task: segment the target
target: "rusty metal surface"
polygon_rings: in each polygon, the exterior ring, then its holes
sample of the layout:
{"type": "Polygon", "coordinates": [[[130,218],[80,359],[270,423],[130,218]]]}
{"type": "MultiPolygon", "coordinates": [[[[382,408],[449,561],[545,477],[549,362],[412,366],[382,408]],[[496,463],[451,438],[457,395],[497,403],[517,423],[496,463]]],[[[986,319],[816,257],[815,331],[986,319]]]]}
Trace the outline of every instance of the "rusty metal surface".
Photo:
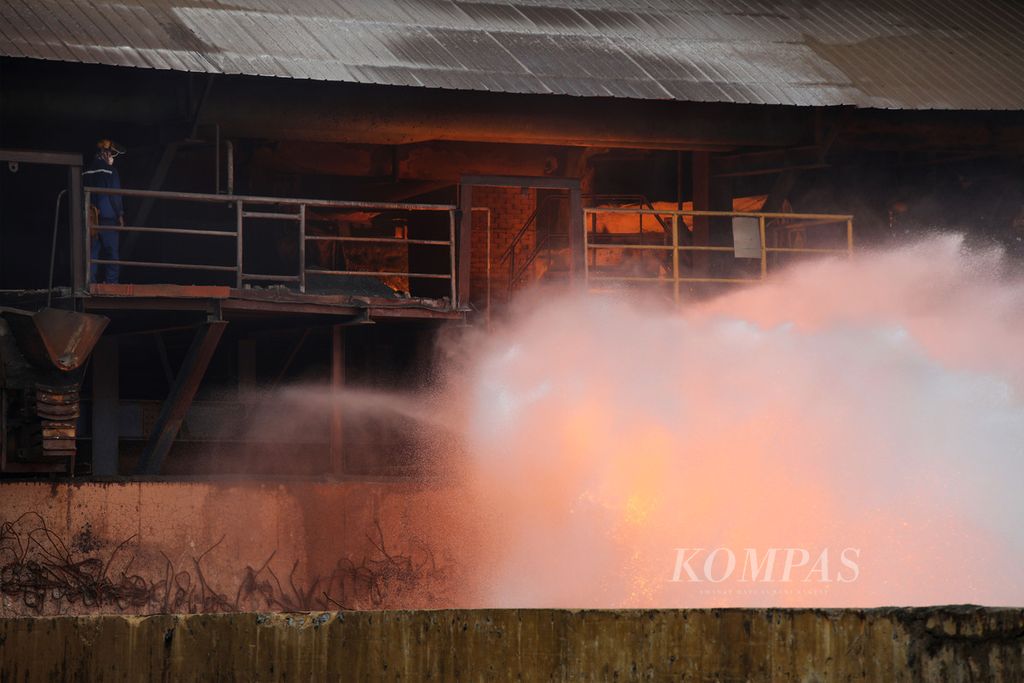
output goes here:
{"type": "Polygon", "coordinates": [[[228,4],[209,0],[128,0],[114,4],[92,0],[0,0],[0,54],[6,56],[172,70],[500,92],[813,106],[849,105],[899,109],[1024,109],[1024,4],[1014,0],[886,0],[797,2],[790,0],[421,0],[297,0],[239,0],[228,4]]]}
{"type": "Polygon", "coordinates": [[[55,368],[65,373],[81,368],[109,321],[106,317],[47,307],[37,312],[0,307],[0,313],[8,323],[19,348],[26,358],[42,369],[55,368]]]}

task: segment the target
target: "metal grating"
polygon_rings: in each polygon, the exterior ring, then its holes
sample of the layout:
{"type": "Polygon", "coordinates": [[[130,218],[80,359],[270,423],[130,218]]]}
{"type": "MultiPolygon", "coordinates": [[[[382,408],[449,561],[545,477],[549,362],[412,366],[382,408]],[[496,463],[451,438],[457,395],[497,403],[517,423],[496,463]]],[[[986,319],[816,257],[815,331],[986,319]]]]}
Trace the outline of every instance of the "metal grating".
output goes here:
{"type": "Polygon", "coordinates": [[[0,0],[0,55],[143,68],[485,91],[809,106],[854,106],[901,109],[1024,109],[1024,3],[1017,0],[677,0],[288,0],[0,0]]]}

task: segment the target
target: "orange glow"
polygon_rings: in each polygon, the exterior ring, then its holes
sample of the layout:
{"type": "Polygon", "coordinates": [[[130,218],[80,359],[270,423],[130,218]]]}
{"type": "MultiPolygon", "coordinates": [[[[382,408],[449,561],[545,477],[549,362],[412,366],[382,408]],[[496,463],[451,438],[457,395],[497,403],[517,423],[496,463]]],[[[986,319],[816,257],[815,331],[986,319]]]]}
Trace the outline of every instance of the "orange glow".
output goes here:
{"type": "Polygon", "coordinates": [[[479,604],[500,607],[860,606],[953,603],[1024,604],[1024,543],[1019,527],[1024,501],[1017,491],[1024,472],[1024,353],[1024,285],[997,277],[1002,256],[991,252],[967,253],[957,237],[940,237],[903,249],[799,266],[770,283],[675,312],[625,299],[537,296],[486,340],[475,339],[472,366],[455,388],[465,408],[469,489],[490,543],[465,549],[481,570],[479,604]],[[679,548],[703,548],[699,569],[713,549],[721,549],[707,564],[712,579],[725,575],[731,551],[736,569],[723,581],[674,581],[679,548]],[[777,561],[771,581],[740,581],[744,562],[771,554],[777,561]],[[780,580],[788,559],[789,581],[780,580]]]}

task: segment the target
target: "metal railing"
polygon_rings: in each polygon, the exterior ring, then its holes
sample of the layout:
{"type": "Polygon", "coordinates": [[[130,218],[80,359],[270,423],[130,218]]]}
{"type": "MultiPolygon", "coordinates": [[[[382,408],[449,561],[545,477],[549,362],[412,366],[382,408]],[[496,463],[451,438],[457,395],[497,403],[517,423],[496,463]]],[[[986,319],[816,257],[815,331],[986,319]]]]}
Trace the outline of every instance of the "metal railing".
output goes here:
{"type": "Polygon", "coordinates": [[[235,239],[234,263],[209,264],[113,259],[92,259],[91,254],[91,239],[85,239],[85,268],[87,284],[91,284],[92,264],[128,267],[233,273],[235,286],[240,289],[248,282],[296,283],[300,292],[306,293],[307,275],[312,274],[346,277],[402,277],[410,279],[435,279],[448,280],[450,284],[450,307],[455,307],[457,289],[455,241],[456,221],[454,205],[323,200],[125,189],[85,188],[84,201],[86,231],[111,231],[136,234],[162,234],[215,239],[235,239]],[[221,230],[123,225],[103,225],[93,222],[90,209],[92,194],[226,205],[233,206],[234,224],[221,230]],[[429,273],[370,270],[338,270],[306,267],[306,243],[321,242],[386,244],[448,247],[448,272],[429,273]],[[448,213],[448,239],[410,239],[407,230],[404,237],[333,235],[309,235],[306,230],[310,210],[334,209],[378,212],[391,211],[448,213]],[[297,225],[298,272],[285,274],[245,273],[243,252],[247,222],[252,220],[294,221],[297,225]]]}
{"type": "Polygon", "coordinates": [[[853,215],[714,211],[598,207],[584,208],[584,278],[588,289],[595,283],[635,283],[672,284],[674,301],[679,302],[683,283],[711,283],[740,284],[761,282],[767,279],[774,256],[805,254],[839,254],[853,256],[853,215]],[[689,225],[700,219],[748,219],[756,222],[758,240],[755,245],[738,250],[735,243],[731,246],[683,244],[681,227],[689,232],[689,225]],[[629,214],[637,216],[650,215],[670,218],[670,244],[618,243],[607,241],[612,234],[627,237],[638,235],[643,239],[644,233],[596,233],[597,216],[601,214],[629,214]],[[670,275],[629,275],[618,272],[607,274],[597,272],[596,255],[601,250],[628,252],[656,252],[668,257],[667,269],[670,275]],[[757,258],[761,269],[757,277],[726,277],[700,273],[693,263],[695,254],[729,254],[737,258],[757,258]],[[769,246],[769,237],[774,233],[802,234],[809,228],[818,228],[829,225],[840,228],[843,235],[843,245],[834,247],[769,246]],[[681,255],[690,255],[689,274],[685,273],[681,261],[681,255]]]}

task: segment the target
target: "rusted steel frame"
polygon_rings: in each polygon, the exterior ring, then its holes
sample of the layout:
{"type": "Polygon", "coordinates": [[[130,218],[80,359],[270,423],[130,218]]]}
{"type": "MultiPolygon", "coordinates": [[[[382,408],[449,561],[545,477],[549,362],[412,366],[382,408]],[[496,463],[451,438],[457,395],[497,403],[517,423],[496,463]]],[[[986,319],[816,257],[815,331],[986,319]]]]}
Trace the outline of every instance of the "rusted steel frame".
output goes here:
{"type": "Polygon", "coordinates": [[[83,237],[85,238],[80,240],[79,249],[79,253],[82,253],[84,258],[84,269],[82,275],[83,289],[92,284],[90,274],[92,269],[91,252],[92,231],[93,225],[90,221],[91,196],[92,192],[89,188],[84,191],[84,200],[81,209],[83,217],[83,237]]]}
{"type": "Polygon", "coordinates": [[[612,244],[594,243],[590,242],[587,248],[593,250],[617,249],[640,250],[663,251],[670,251],[675,248],[670,245],[653,245],[631,244],[612,244]]]}
{"type": "MultiPolygon", "coordinates": [[[[642,250],[665,251],[672,250],[674,247],[667,245],[642,245],[620,244],[599,244],[589,243],[587,249],[596,250],[607,250],[621,249],[642,250]]],[[[676,248],[680,251],[702,251],[733,252],[735,248],[724,246],[684,245],[680,245],[676,248]]]]}
{"type": "Polygon", "coordinates": [[[680,304],[680,278],[679,255],[679,236],[678,232],[679,216],[671,216],[672,244],[672,267],[673,281],[673,298],[676,305],[680,304]]]}
{"type": "Polygon", "coordinates": [[[414,273],[379,271],[343,271],[335,270],[315,269],[309,268],[306,272],[332,275],[347,276],[357,276],[361,275],[376,276],[391,276],[430,279],[451,279],[453,275],[447,274],[436,274],[414,273]]]}
{"type": "Polygon", "coordinates": [[[91,263],[106,265],[114,265],[173,269],[190,270],[200,270],[217,271],[236,272],[235,266],[221,266],[198,264],[177,264],[153,262],[131,261],[100,259],[93,259],[91,263]]]}
{"type": "MultiPolygon", "coordinates": [[[[590,262],[586,255],[590,249],[589,238],[591,231],[587,230],[585,222],[587,214],[585,211],[583,216],[584,222],[584,228],[582,232],[582,249],[584,253],[583,266],[583,286],[589,289],[589,282],[591,278],[590,273],[590,262]]],[[[594,228],[594,234],[596,234],[596,214],[591,213],[590,215],[595,218],[592,221],[594,228]]],[[[594,265],[596,268],[596,251],[594,251],[594,265]]]]}
{"type": "Polygon", "coordinates": [[[772,247],[768,247],[764,250],[768,253],[829,253],[844,254],[848,253],[848,248],[794,248],[772,247]]]}
{"type": "Polygon", "coordinates": [[[448,246],[454,242],[447,240],[409,239],[401,238],[373,237],[333,236],[318,236],[305,237],[310,241],[358,242],[390,243],[401,244],[448,246]]]}
{"type": "Polygon", "coordinates": [[[82,168],[80,164],[68,167],[68,209],[70,244],[71,278],[72,292],[82,292],[86,289],[87,283],[88,270],[82,257],[83,250],[89,251],[89,242],[85,228],[85,221],[87,202],[83,204],[82,168]]]}
{"type": "Polygon", "coordinates": [[[225,237],[237,237],[237,232],[220,231],[210,230],[197,230],[182,228],[168,228],[152,227],[130,226],[113,226],[104,225],[100,226],[93,226],[102,231],[145,233],[160,233],[202,236],[225,237]]]}
{"type": "Polygon", "coordinates": [[[198,329],[167,398],[164,402],[146,446],[142,454],[135,473],[143,476],[159,474],[163,464],[180,430],[182,424],[227,323],[221,320],[211,320],[202,324],[198,329]]]}
{"type": "Polygon", "coordinates": [[[82,158],[81,154],[26,150],[0,149],[0,160],[11,162],[32,164],[66,166],[70,167],[82,165],[82,158]]]}
{"type": "Polygon", "coordinates": [[[460,178],[463,185],[471,185],[485,187],[515,187],[537,189],[571,189],[580,187],[579,179],[566,177],[538,176],[509,176],[487,175],[465,175],[460,178]]]}
{"type": "Polygon", "coordinates": [[[283,314],[297,314],[327,316],[352,316],[357,314],[361,309],[354,306],[330,304],[310,303],[291,301],[276,301],[241,299],[228,299],[223,302],[222,309],[225,313],[236,312],[253,312],[278,315],[283,314]]]}
{"type": "Polygon", "coordinates": [[[301,217],[297,214],[292,214],[268,212],[255,212],[247,211],[242,214],[243,218],[269,219],[290,220],[299,221],[301,217]]]}
{"type": "MultiPolygon", "coordinates": [[[[458,284],[457,280],[456,247],[455,235],[456,229],[456,214],[455,210],[449,210],[449,239],[448,244],[449,248],[450,272],[452,276],[450,279],[450,305],[454,308],[456,305],[457,292],[458,284]]],[[[490,267],[488,262],[488,269],[490,267]]]]}
{"type": "Polygon", "coordinates": [[[350,208],[359,209],[444,211],[454,209],[455,205],[412,203],[378,202],[292,198],[277,198],[264,196],[215,194],[172,191],[161,191],[132,189],[90,188],[90,191],[98,194],[117,195],[133,197],[154,197],[163,199],[218,203],[233,202],[243,202],[247,204],[318,207],[323,208],[350,208]]]}
{"type": "Polygon", "coordinates": [[[262,274],[243,274],[241,274],[241,280],[276,281],[274,282],[282,281],[297,282],[301,280],[301,276],[297,275],[284,275],[262,274]]]}
{"type": "MultiPolygon", "coordinates": [[[[492,254],[491,233],[491,210],[488,208],[472,208],[470,212],[484,212],[486,218],[485,222],[486,230],[486,319],[489,330],[490,325],[491,315],[492,285],[491,281],[492,275],[491,252],[492,254]]],[[[453,239],[452,256],[454,269],[455,258],[454,239],[453,239]]],[[[452,230],[453,237],[455,227],[453,222],[452,230]]],[[[455,294],[455,287],[453,287],[453,295],[455,294]]],[[[456,298],[453,296],[453,306],[456,298]]]]}
{"type": "Polygon", "coordinates": [[[455,272],[461,273],[465,276],[458,279],[457,292],[457,298],[454,304],[458,308],[469,306],[471,277],[466,274],[471,273],[471,265],[472,205],[473,185],[465,183],[464,177],[458,188],[459,198],[459,218],[458,237],[456,246],[458,267],[455,272]]]}
{"type": "Polygon", "coordinates": [[[236,277],[236,288],[241,289],[243,285],[243,280],[242,276],[243,270],[243,234],[244,210],[242,201],[235,202],[236,216],[236,261],[235,265],[236,277]]]}
{"type": "Polygon", "coordinates": [[[733,217],[764,217],[769,220],[778,218],[787,219],[820,219],[826,222],[832,222],[839,223],[854,219],[853,215],[845,214],[789,213],[692,210],[658,209],[654,210],[634,208],[604,207],[588,207],[584,211],[590,213],[634,214],[640,213],[667,216],[673,215],[688,216],[733,217]]]}
{"type": "Polygon", "coordinates": [[[586,252],[583,247],[585,243],[584,234],[586,230],[584,217],[580,183],[577,179],[568,189],[570,199],[568,237],[568,246],[570,254],[570,282],[576,286],[582,286],[584,281],[576,276],[585,270],[586,252]]]}
{"type": "MultiPolygon", "coordinates": [[[[646,282],[669,284],[674,282],[674,278],[633,276],[618,276],[590,275],[590,280],[601,281],[646,282]]],[[[703,277],[680,277],[678,282],[710,282],[733,283],[752,283],[761,282],[761,278],[725,278],[703,277]]]]}
{"type": "MultiPolygon", "coordinates": [[[[784,216],[783,218],[788,221],[793,221],[798,220],[801,222],[791,222],[783,224],[782,227],[795,228],[804,228],[817,227],[823,225],[844,225],[850,219],[847,217],[840,217],[836,219],[820,218],[815,217],[808,220],[798,219],[791,216],[784,216]]],[[[764,214],[763,217],[769,219],[773,216],[778,217],[778,214],[764,214]]]]}
{"type": "Polygon", "coordinates": [[[768,253],[766,240],[767,236],[766,220],[763,215],[758,217],[758,221],[760,254],[760,277],[762,280],[767,279],[768,269],[768,253]]]}
{"type": "Polygon", "coordinates": [[[302,203],[299,207],[298,221],[299,219],[299,271],[298,280],[300,293],[305,293],[306,289],[306,244],[307,212],[306,205],[302,203]]]}

